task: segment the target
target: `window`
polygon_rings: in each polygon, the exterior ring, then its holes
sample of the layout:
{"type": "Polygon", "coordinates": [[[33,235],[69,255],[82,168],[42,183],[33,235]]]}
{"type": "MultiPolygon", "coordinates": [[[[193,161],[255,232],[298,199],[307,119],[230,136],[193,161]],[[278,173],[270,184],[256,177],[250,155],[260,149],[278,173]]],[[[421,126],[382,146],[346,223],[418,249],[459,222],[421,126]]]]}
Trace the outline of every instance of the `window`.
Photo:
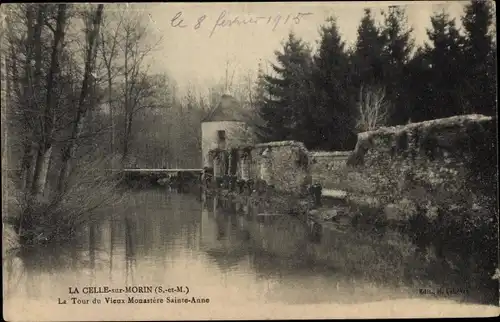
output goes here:
{"type": "Polygon", "coordinates": [[[224,142],[226,139],[226,131],[222,130],[220,130],[216,133],[218,133],[218,138],[219,142],[224,142]]]}
{"type": "Polygon", "coordinates": [[[223,130],[219,130],[218,132],[217,130],[218,139],[217,144],[218,148],[224,150],[226,147],[226,132],[223,130]]]}

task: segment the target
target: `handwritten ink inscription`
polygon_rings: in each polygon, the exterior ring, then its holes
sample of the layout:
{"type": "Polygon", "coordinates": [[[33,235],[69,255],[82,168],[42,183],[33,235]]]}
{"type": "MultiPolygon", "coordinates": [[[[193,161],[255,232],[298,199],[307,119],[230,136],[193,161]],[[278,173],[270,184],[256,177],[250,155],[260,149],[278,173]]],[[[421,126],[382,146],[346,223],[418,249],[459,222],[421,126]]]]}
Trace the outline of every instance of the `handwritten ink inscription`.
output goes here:
{"type": "Polygon", "coordinates": [[[313,14],[308,12],[304,13],[302,12],[284,15],[279,14],[266,16],[255,16],[251,15],[241,16],[235,16],[231,17],[227,11],[223,10],[213,22],[207,21],[209,17],[205,14],[200,16],[192,22],[187,21],[187,18],[185,18],[182,11],[177,12],[170,21],[171,27],[178,28],[191,28],[195,30],[198,30],[207,24],[210,32],[209,37],[212,37],[218,29],[244,25],[269,25],[273,31],[281,24],[283,25],[292,24],[300,24],[304,18],[313,14]]]}

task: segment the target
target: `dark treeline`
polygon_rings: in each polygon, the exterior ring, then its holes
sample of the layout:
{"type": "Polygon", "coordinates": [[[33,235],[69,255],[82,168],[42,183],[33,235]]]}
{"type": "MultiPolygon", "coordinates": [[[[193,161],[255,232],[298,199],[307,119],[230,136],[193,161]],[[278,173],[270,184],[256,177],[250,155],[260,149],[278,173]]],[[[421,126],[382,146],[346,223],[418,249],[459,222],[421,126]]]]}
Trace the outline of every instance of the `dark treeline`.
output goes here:
{"type": "Polygon", "coordinates": [[[382,12],[383,22],[377,25],[370,10],[366,8],[359,24],[356,43],[350,49],[341,38],[335,18],[329,18],[321,28],[317,49],[313,52],[310,45],[291,32],[282,49],[275,52],[277,64],[271,64],[271,70],[266,72],[261,69],[259,75],[257,104],[264,123],[261,127],[260,135],[264,141],[281,140],[296,140],[304,142],[309,149],[348,150],[354,147],[357,133],[386,125],[390,126],[458,115],[476,113],[488,115],[496,115],[496,46],[493,27],[492,2],[474,1],[466,5],[462,17],[462,31],[444,10],[431,16],[431,28],[427,29],[428,40],[420,47],[415,46],[403,7],[391,7],[388,11],[382,12]]]}

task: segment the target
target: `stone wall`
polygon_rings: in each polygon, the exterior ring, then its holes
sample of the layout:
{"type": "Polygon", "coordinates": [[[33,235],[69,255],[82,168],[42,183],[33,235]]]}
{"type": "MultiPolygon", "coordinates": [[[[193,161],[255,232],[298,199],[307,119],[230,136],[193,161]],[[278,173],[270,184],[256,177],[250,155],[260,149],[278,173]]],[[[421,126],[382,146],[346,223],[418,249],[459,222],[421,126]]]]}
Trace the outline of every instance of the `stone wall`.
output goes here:
{"type": "Polygon", "coordinates": [[[237,169],[232,168],[230,172],[235,174],[238,179],[258,181],[264,181],[269,185],[274,186],[276,190],[297,193],[304,190],[311,182],[310,169],[310,159],[308,151],[302,143],[294,141],[283,141],[244,146],[223,151],[217,150],[210,150],[210,154],[214,155],[212,162],[215,176],[220,177],[225,173],[224,169],[228,169],[226,164],[236,165],[237,169]],[[233,157],[237,159],[237,162],[232,162],[233,157]]]}
{"type": "Polygon", "coordinates": [[[423,213],[430,218],[436,217],[438,212],[482,211],[491,214],[496,206],[497,177],[496,130],[496,120],[482,115],[465,115],[393,127],[381,128],[375,131],[360,133],[355,150],[351,152],[315,152],[309,153],[302,143],[293,141],[273,142],[234,148],[239,151],[236,175],[242,180],[241,168],[244,161],[248,165],[244,180],[262,180],[282,191],[298,191],[313,182],[319,182],[326,188],[346,191],[349,200],[355,204],[366,203],[371,207],[383,209],[388,218],[407,219],[417,213],[423,213]]]}
{"type": "Polygon", "coordinates": [[[298,192],[306,187],[311,183],[309,155],[307,150],[301,142],[291,141],[280,141],[267,143],[257,144],[251,152],[252,160],[252,168],[253,177],[265,181],[270,185],[274,185],[277,190],[292,192],[298,192]]]}
{"type": "Polygon", "coordinates": [[[310,151],[311,167],[311,173],[313,181],[321,184],[326,187],[334,185],[340,186],[340,183],[337,179],[341,178],[342,174],[345,170],[347,161],[352,152],[353,151],[310,151]]]}
{"type": "Polygon", "coordinates": [[[376,131],[360,133],[356,147],[348,161],[348,166],[344,174],[344,188],[348,193],[350,200],[358,204],[363,201],[369,203],[373,206],[384,208],[385,215],[393,219],[404,219],[419,213],[432,220],[443,214],[462,216],[485,216],[484,220],[493,220],[492,214],[496,213],[497,168],[496,133],[496,120],[482,115],[464,115],[395,127],[383,128],[376,131]]]}
{"type": "Polygon", "coordinates": [[[491,276],[498,264],[498,204],[497,187],[498,179],[496,119],[480,115],[464,115],[395,127],[385,128],[372,132],[360,133],[356,147],[348,162],[343,178],[343,187],[347,192],[347,200],[357,222],[382,223],[393,223],[405,231],[420,249],[434,249],[427,253],[429,260],[451,263],[460,269],[456,270],[458,276],[476,276],[478,285],[474,287],[498,291],[498,282],[492,281],[491,276]]]}

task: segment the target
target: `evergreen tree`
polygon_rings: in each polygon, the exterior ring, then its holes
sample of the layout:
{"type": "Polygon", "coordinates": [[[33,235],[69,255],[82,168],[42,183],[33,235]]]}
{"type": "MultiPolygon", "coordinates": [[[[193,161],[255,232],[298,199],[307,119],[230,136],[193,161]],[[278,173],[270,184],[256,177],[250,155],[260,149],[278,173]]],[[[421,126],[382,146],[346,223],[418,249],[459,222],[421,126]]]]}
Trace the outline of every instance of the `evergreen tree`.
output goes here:
{"type": "Polygon", "coordinates": [[[273,134],[273,130],[269,128],[268,123],[263,116],[267,112],[266,105],[266,98],[269,98],[266,89],[265,71],[263,69],[262,63],[259,63],[258,68],[257,79],[255,82],[253,90],[254,91],[253,100],[251,108],[256,113],[253,113],[252,124],[250,124],[259,141],[268,141],[273,134]]]}
{"type": "Polygon", "coordinates": [[[383,75],[383,64],[382,60],[384,43],[379,30],[376,26],[370,9],[365,9],[363,17],[357,31],[357,39],[352,57],[355,73],[355,83],[358,88],[362,85],[368,86],[373,85],[379,85],[382,83],[383,75]]]}
{"type": "Polygon", "coordinates": [[[314,141],[310,145],[314,148],[330,150],[332,149],[339,150],[352,149],[356,141],[355,134],[355,122],[356,116],[350,67],[350,58],[345,48],[345,43],[342,41],[334,18],[329,18],[326,25],[321,26],[319,47],[314,59],[314,68],[313,77],[315,90],[313,91],[315,108],[311,115],[313,122],[311,126],[310,134],[314,141]],[[318,131],[312,131],[313,126],[318,131]]]}
{"type": "Polygon", "coordinates": [[[429,102],[433,102],[433,94],[434,96],[432,69],[430,68],[431,64],[429,60],[429,56],[424,48],[418,48],[407,66],[408,72],[408,87],[407,96],[408,118],[407,122],[418,122],[434,118],[434,110],[432,106],[429,102]]]}
{"type": "Polygon", "coordinates": [[[496,115],[496,64],[495,60],[496,50],[494,47],[491,32],[493,21],[492,6],[490,1],[473,1],[465,7],[465,14],[462,19],[466,37],[464,52],[467,69],[467,73],[464,78],[467,87],[466,90],[467,101],[469,105],[468,112],[482,113],[488,115],[496,115]]]}
{"type": "Polygon", "coordinates": [[[271,66],[276,75],[263,75],[262,80],[266,94],[263,98],[260,110],[261,117],[267,124],[261,129],[265,133],[262,138],[266,141],[295,140],[303,141],[304,138],[300,136],[304,121],[307,117],[310,91],[309,81],[312,64],[310,49],[307,44],[297,37],[291,32],[286,42],[283,46],[283,52],[276,51],[275,53],[278,64],[272,64],[271,66]]]}
{"type": "Polygon", "coordinates": [[[432,28],[427,30],[430,43],[425,44],[424,50],[427,60],[427,70],[421,71],[430,75],[427,88],[430,96],[426,103],[427,107],[427,112],[423,119],[439,118],[462,114],[466,111],[466,104],[463,98],[463,83],[464,64],[462,52],[463,42],[463,38],[456,27],[454,19],[450,19],[449,14],[442,12],[432,16],[431,19],[432,28]]]}
{"type": "Polygon", "coordinates": [[[384,84],[387,90],[387,97],[392,107],[390,119],[390,124],[401,124],[407,122],[409,116],[409,112],[407,108],[406,96],[411,90],[407,81],[409,74],[408,64],[414,47],[414,43],[411,37],[411,33],[413,29],[407,26],[405,10],[401,6],[390,7],[388,13],[383,13],[384,17],[384,24],[381,31],[381,36],[384,42],[383,55],[384,84]]]}

